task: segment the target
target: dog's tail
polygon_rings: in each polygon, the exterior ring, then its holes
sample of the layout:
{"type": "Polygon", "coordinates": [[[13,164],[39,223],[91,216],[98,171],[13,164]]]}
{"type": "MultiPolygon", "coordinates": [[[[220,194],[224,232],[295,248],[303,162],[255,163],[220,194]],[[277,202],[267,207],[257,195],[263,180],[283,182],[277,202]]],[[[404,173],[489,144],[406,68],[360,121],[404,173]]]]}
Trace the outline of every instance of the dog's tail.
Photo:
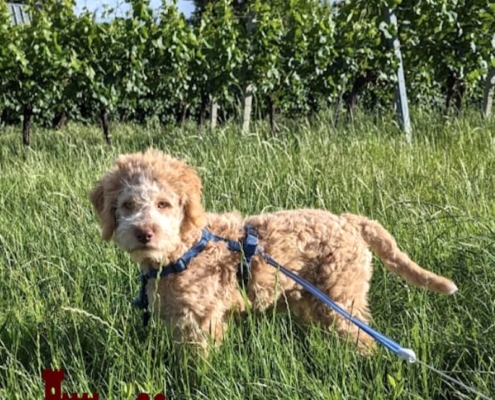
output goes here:
{"type": "Polygon", "coordinates": [[[379,257],[390,271],[399,275],[409,282],[417,286],[426,288],[432,291],[444,294],[454,294],[458,289],[454,282],[444,277],[435,274],[422,268],[411,260],[407,255],[399,249],[394,238],[382,225],[375,221],[370,220],[365,217],[346,214],[345,218],[359,228],[363,238],[379,257]]]}

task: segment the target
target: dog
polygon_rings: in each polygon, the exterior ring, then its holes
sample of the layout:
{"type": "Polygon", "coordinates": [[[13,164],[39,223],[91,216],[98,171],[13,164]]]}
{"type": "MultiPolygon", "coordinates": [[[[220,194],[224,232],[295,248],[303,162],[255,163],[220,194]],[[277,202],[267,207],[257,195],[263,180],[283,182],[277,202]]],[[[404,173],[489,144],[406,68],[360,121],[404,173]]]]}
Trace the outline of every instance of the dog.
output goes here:
{"type": "MultiPolygon", "coordinates": [[[[101,234],[104,241],[113,240],[137,262],[144,273],[176,261],[201,240],[203,230],[232,241],[242,242],[245,234],[244,227],[248,224],[255,229],[261,249],[287,268],[316,286],[357,319],[368,324],[371,318],[368,303],[368,294],[372,272],[372,249],[387,268],[414,285],[443,294],[452,294],[458,290],[453,281],[421,268],[399,249],[394,238],[382,225],[363,216],[351,214],[335,215],[325,210],[309,209],[289,210],[244,217],[235,212],[221,214],[205,212],[202,203],[202,182],[196,170],[183,161],[156,149],[149,149],[143,152],[121,155],[90,192],[90,199],[101,225],[101,234]]],[[[253,255],[250,266],[250,276],[243,289],[237,275],[242,253],[229,250],[227,243],[220,241],[207,243],[203,251],[193,258],[185,270],[162,278],[150,279],[145,288],[153,314],[160,317],[172,330],[174,339],[179,343],[191,343],[205,350],[210,342],[220,344],[227,328],[229,314],[245,312],[247,306],[256,311],[275,310],[290,310],[302,324],[318,323],[327,330],[336,329],[340,337],[350,339],[363,354],[370,354],[376,345],[371,337],[315,298],[292,280],[279,273],[258,254],[253,255]]]]}

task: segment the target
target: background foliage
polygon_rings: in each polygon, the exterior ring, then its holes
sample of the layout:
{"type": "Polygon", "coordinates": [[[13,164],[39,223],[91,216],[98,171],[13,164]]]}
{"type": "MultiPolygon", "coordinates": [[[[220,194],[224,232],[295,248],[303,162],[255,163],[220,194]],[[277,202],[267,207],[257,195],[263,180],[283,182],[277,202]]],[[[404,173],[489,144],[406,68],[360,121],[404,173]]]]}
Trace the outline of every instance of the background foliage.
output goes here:
{"type": "Polygon", "coordinates": [[[151,10],[148,0],[130,0],[131,12],[125,17],[112,17],[112,9],[102,20],[87,11],[76,16],[73,0],[45,0],[41,8],[31,6],[32,25],[12,26],[5,2],[0,2],[0,108],[4,122],[16,122],[23,116],[36,115],[46,125],[57,125],[65,118],[88,121],[95,117],[143,122],[155,116],[163,122],[181,122],[190,117],[204,123],[208,104],[213,100],[219,103],[225,118],[237,115],[240,98],[247,84],[255,84],[257,116],[264,116],[266,110],[276,109],[281,112],[312,114],[341,100],[351,110],[363,93],[366,107],[389,107],[393,94],[395,60],[388,46],[393,30],[382,19],[384,7],[396,9],[410,101],[420,107],[445,105],[460,108],[463,101],[479,102],[483,80],[489,66],[494,64],[495,28],[495,4],[487,0],[394,0],[349,0],[332,4],[327,0],[285,0],[240,2],[230,0],[196,1],[197,10],[189,21],[178,10],[176,4],[164,1],[160,10],[151,10]]]}

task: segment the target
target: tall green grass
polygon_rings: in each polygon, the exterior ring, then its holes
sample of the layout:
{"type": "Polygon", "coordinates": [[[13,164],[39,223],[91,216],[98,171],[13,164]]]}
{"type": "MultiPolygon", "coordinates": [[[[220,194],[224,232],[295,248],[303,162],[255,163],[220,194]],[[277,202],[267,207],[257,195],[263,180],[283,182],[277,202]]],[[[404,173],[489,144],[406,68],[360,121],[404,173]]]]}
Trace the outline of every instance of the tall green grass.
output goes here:
{"type": "Polygon", "coordinates": [[[413,145],[407,145],[391,119],[361,119],[335,130],[325,115],[316,120],[287,122],[274,137],[260,124],[254,134],[243,136],[232,126],[198,134],[193,128],[166,130],[152,124],[147,127],[114,126],[115,149],[105,147],[99,128],[71,125],[61,133],[34,129],[32,150],[21,148],[19,129],[0,130],[0,399],[43,399],[42,368],[64,368],[66,373],[64,392],[98,392],[101,399],[134,399],[139,392],[162,393],[173,399],[469,399],[475,397],[419,365],[406,363],[384,350],[368,360],[356,354],[353,347],[314,327],[304,331],[287,316],[269,314],[233,323],[224,344],[207,360],[188,361],[174,351],[168,333],[154,322],[146,329],[141,326],[141,314],[129,305],[138,291],[138,269],[121,250],[100,240],[98,226],[87,197],[88,191],[118,153],[140,150],[152,145],[184,158],[197,167],[204,181],[205,208],[219,212],[235,209],[248,214],[285,208],[318,207],[333,211],[362,213],[383,223],[406,252],[422,266],[453,278],[461,290],[450,298],[409,286],[376,263],[370,298],[375,328],[415,351],[420,359],[486,394],[495,395],[495,124],[471,115],[454,121],[416,112],[413,145]]]}

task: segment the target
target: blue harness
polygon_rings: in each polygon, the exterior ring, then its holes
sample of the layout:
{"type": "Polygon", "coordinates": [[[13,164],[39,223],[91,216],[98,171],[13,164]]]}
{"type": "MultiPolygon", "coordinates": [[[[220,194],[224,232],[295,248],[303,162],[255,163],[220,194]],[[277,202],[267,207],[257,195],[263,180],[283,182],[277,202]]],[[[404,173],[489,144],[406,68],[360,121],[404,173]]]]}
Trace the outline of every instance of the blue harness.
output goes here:
{"type": "Polygon", "coordinates": [[[318,288],[298,275],[284,267],[258,247],[258,238],[255,230],[251,225],[246,225],[244,241],[238,242],[217,236],[203,229],[200,241],[175,262],[169,264],[161,269],[151,269],[145,274],[141,275],[141,285],[138,297],[131,303],[136,307],[144,310],[143,317],[143,325],[147,326],[150,317],[149,304],[146,292],[146,286],[149,279],[164,278],[171,274],[183,272],[192,260],[204,250],[208,242],[226,242],[230,251],[241,252],[243,256],[238,271],[238,278],[241,284],[245,286],[250,278],[252,257],[257,254],[261,256],[265,262],[274,267],[300,285],[306,290],[339,314],[353,323],[383,346],[397,355],[401,358],[412,362],[416,362],[416,356],[413,350],[404,348],[399,344],[352,316],[318,288]]]}
{"type": "Polygon", "coordinates": [[[146,293],[146,286],[149,279],[164,278],[171,274],[183,272],[188,266],[192,259],[201,253],[209,242],[223,242],[227,243],[228,249],[234,252],[242,252],[243,257],[239,266],[237,275],[238,279],[243,286],[247,285],[250,275],[250,270],[251,260],[258,250],[257,243],[258,241],[256,231],[248,224],[245,228],[245,238],[241,243],[217,236],[206,230],[202,230],[202,235],[200,241],[175,262],[169,264],[161,269],[151,268],[147,273],[140,275],[141,285],[138,297],[132,302],[133,306],[144,310],[143,315],[143,325],[147,326],[150,317],[149,304],[146,293]]]}

